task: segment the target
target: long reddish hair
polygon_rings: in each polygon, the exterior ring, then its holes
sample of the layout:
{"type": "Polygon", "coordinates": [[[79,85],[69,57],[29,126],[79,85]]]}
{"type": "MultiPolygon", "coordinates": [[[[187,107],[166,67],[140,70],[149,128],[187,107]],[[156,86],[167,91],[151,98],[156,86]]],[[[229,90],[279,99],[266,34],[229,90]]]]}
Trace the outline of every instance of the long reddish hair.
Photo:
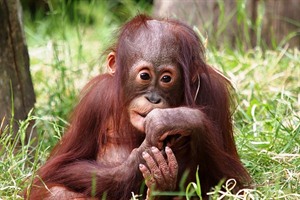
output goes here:
{"type": "MultiPolygon", "coordinates": [[[[224,177],[235,178],[241,187],[250,180],[249,175],[240,163],[234,140],[230,107],[230,82],[214,69],[205,63],[204,54],[204,48],[197,34],[188,26],[178,21],[169,19],[154,19],[164,23],[170,24],[178,46],[178,54],[175,59],[181,70],[183,79],[183,89],[184,97],[179,105],[200,109],[205,116],[204,121],[203,133],[199,134],[194,141],[199,141],[199,145],[195,146],[191,150],[191,159],[184,164],[191,169],[190,175],[193,180],[196,168],[199,164],[202,190],[205,192],[215,185],[224,177]]],[[[40,178],[36,179],[34,184],[42,186],[41,179],[48,185],[55,184],[69,186],[63,182],[62,175],[58,171],[64,166],[77,161],[95,161],[99,152],[106,140],[109,123],[112,123],[116,133],[121,138],[128,141],[127,150],[131,150],[139,145],[143,139],[139,135],[137,130],[133,128],[128,119],[126,107],[126,102],[133,98],[134,94],[124,94],[123,86],[127,79],[130,67],[130,53],[127,49],[127,38],[136,36],[139,32],[148,30],[147,21],[154,18],[144,15],[138,15],[122,27],[116,44],[109,49],[116,53],[116,72],[114,76],[108,74],[100,75],[91,80],[83,90],[78,104],[72,115],[70,125],[62,139],[54,149],[48,161],[37,173],[40,178]]],[[[129,194],[141,183],[142,179],[133,175],[135,182],[127,184],[127,188],[124,194],[129,194]]],[[[102,184],[103,188],[96,188],[99,190],[111,186],[102,184]]]]}

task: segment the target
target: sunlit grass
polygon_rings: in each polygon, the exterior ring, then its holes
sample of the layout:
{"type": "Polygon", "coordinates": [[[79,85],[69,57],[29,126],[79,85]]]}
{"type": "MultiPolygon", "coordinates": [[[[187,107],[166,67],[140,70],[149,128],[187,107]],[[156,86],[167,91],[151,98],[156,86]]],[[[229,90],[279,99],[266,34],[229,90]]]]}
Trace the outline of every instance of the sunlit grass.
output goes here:
{"type": "Polygon", "coordinates": [[[228,50],[222,51],[212,51],[208,53],[208,61],[210,61],[220,68],[232,81],[236,89],[237,97],[238,98],[236,111],[234,114],[236,142],[243,162],[253,177],[255,187],[260,194],[260,198],[298,199],[300,195],[300,87],[300,53],[298,49],[291,49],[285,48],[272,51],[268,51],[262,52],[259,48],[242,53],[228,50]]]}

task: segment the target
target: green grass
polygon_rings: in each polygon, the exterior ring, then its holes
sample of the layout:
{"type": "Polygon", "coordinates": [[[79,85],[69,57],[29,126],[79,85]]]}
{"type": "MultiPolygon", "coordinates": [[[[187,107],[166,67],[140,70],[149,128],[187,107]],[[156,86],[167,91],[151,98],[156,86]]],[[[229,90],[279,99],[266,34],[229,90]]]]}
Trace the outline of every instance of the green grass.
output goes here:
{"type": "Polygon", "coordinates": [[[218,51],[213,51],[208,53],[208,61],[220,67],[232,81],[236,88],[236,92],[238,97],[238,105],[234,115],[235,123],[236,142],[243,162],[251,174],[258,190],[261,194],[261,198],[296,199],[300,198],[300,107],[300,52],[296,49],[279,49],[275,51],[270,51],[262,52],[259,48],[242,53],[227,50],[222,52],[218,51]]]}
{"type": "MultiPolygon", "coordinates": [[[[16,138],[11,138],[9,126],[0,137],[0,199],[22,199],[20,194],[28,185],[37,168],[45,161],[51,149],[60,138],[68,122],[68,116],[75,104],[80,90],[90,78],[105,71],[105,65],[101,54],[110,42],[114,35],[114,31],[123,21],[148,7],[143,4],[136,8],[132,1],[126,0],[121,7],[107,3],[96,3],[99,1],[91,1],[91,5],[83,2],[71,5],[62,2],[51,5],[51,11],[44,17],[39,17],[33,21],[26,17],[25,28],[31,61],[31,70],[37,101],[34,111],[27,120],[19,122],[19,131],[16,138]],[[36,148],[24,139],[26,127],[34,119],[38,135],[38,144],[36,148]],[[75,13],[80,12],[82,17],[71,16],[67,9],[71,6],[75,13]],[[111,10],[120,13],[116,16],[111,10]]],[[[215,49],[208,37],[207,48],[207,62],[220,70],[231,80],[236,89],[237,105],[234,115],[236,143],[242,160],[254,180],[254,188],[245,190],[244,194],[232,195],[229,185],[224,195],[218,186],[211,195],[214,200],[216,194],[225,196],[229,198],[270,199],[300,199],[300,193],[300,51],[279,46],[274,50],[262,51],[259,47],[244,51],[227,48],[215,49]]],[[[200,183],[194,183],[190,188],[198,191],[200,183]]]]}

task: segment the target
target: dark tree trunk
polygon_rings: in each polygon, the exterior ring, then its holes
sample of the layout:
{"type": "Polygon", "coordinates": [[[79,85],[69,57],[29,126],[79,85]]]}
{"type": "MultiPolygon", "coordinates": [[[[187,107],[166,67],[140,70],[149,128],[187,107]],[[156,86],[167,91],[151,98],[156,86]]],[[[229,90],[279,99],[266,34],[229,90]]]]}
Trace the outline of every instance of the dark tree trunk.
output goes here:
{"type": "Polygon", "coordinates": [[[18,120],[23,120],[27,118],[29,111],[33,108],[35,101],[35,95],[29,69],[29,58],[22,23],[22,9],[19,0],[0,0],[0,125],[2,121],[2,125],[0,128],[1,135],[13,116],[14,121],[13,126],[13,131],[16,132],[18,128],[17,124],[18,120]]]}

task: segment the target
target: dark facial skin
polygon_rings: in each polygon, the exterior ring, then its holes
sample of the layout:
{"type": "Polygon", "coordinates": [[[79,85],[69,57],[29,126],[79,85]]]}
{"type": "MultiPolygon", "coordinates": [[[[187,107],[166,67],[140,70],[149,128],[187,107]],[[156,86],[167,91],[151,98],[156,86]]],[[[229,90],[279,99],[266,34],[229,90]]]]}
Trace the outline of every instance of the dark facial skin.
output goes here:
{"type": "Polygon", "coordinates": [[[166,108],[170,106],[171,99],[177,97],[179,89],[181,85],[181,76],[178,67],[170,64],[163,64],[159,66],[155,66],[151,63],[146,61],[138,61],[133,66],[130,71],[129,81],[136,90],[136,92],[140,94],[139,96],[132,100],[129,106],[129,114],[131,123],[140,131],[144,132],[144,121],[145,117],[149,112],[155,108],[166,108]]]}
{"type": "Polygon", "coordinates": [[[135,127],[141,132],[145,132],[144,128],[145,118],[149,112],[156,108],[165,108],[177,106],[182,98],[182,80],[180,68],[174,61],[174,57],[176,54],[176,46],[173,45],[173,41],[169,39],[174,37],[169,34],[166,38],[166,33],[170,27],[163,23],[153,20],[148,22],[149,30],[147,30],[147,35],[142,34],[134,40],[132,45],[136,47],[135,54],[140,56],[131,63],[128,80],[126,88],[129,92],[137,94],[137,97],[130,102],[128,109],[131,123],[135,127]]]}

